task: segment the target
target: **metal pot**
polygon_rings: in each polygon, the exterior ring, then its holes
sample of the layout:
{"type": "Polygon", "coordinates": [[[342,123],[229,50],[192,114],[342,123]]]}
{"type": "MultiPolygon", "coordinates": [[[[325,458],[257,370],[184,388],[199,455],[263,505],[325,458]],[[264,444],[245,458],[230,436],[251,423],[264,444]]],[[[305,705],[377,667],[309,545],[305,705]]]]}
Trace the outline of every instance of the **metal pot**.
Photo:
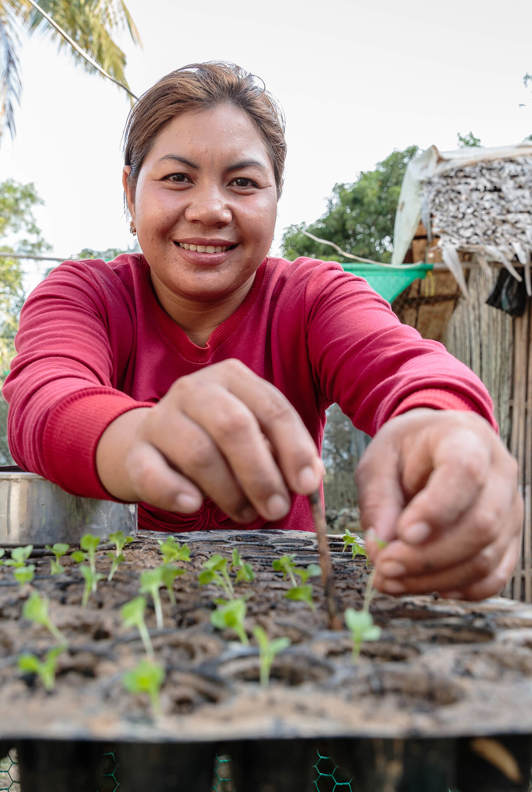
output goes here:
{"type": "Polygon", "coordinates": [[[122,530],[125,535],[135,535],[137,531],[137,505],[75,496],[66,492],[58,486],[36,474],[25,472],[14,466],[0,467],[0,545],[32,544],[36,546],[55,542],[78,543],[83,533],[90,532],[102,538],[117,530],[122,530]]]}

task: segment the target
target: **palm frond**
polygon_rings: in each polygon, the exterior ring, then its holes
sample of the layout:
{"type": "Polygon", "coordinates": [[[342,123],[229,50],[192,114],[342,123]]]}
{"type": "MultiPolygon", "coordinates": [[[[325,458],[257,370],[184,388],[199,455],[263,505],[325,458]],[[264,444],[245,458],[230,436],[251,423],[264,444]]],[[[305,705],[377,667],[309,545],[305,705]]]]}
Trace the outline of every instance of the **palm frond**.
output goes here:
{"type": "Polygon", "coordinates": [[[19,40],[16,32],[14,15],[8,5],[1,5],[0,10],[0,141],[5,127],[10,132],[11,136],[15,137],[15,105],[19,103],[22,87],[20,73],[20,66],[17,51],[19,40]]]}

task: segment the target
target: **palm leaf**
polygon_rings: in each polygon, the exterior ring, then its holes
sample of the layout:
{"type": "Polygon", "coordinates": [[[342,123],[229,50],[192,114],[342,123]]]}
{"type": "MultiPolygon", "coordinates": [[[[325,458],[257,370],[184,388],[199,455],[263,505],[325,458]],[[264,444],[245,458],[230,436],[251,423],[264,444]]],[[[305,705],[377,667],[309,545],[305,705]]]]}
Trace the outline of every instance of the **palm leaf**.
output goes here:
{"type": "Polygon", "coordinates": [[[14,14],[8,4],[0,4],[0,141],[4,128],[8,129],[13,138],[15,134],[15,119],[14,115],[15,105],[20,102],[21,86],[20,69],[17,48],[19,40],[16,32],[14,14]]]}

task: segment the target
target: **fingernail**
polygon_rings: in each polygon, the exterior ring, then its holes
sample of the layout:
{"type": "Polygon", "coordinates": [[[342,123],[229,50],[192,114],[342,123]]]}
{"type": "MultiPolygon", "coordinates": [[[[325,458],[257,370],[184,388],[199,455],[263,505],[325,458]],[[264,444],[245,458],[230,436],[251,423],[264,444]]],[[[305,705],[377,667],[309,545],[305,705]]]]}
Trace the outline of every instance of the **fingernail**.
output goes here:
{"type": "Polygon", "coordinates": [[[196,511],[201,507],[201,500],[196,496],[183,493],[177,496],[175,501],[177,510],[188,513],[196,511]]]}
{"type": "Polygon", "coordinates": [[[298,479],[298,484],[301,490],[311,492],[317,489],[320,483],[320,478],[311,466],[306,466],[299,472],[298,479]]]}
{"type": "Polygon", "coordinates": [[[427,539],[431,532],[430,526],[422,522],[415,523],[405,528],[402,532],[403,539],[411,544],[419,544],[423,542],[427,539]]]}
{"type": "Polygon", "coordinates": [[[392,594],[400,594],[406,592],[406,587],[401,583],[395,580],[385,580],[380,588],[386,592],[392,594]]]}
{"type": "Polygon", "coordinates": [[[383,575],[386,578],[395,578],[404,576],[406,573],[406,568],[402,563],[392,560],[389,561],[385,561],[379,565],[379,573],[383,575]]]}
{"type": "Polygon", "coordinates": [[[269,497],[266,505],[267,507],[268,516],[273,520],[279,519],[285,516],[289,511],[290,505],[286,498],[278,494],[276,494],[269,497]]]}

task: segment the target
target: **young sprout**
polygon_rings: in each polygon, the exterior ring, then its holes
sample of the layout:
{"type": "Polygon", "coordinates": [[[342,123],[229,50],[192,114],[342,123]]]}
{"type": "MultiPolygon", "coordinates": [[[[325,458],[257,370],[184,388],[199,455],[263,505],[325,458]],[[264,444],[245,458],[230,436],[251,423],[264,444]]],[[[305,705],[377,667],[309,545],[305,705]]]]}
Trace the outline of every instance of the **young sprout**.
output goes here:
{"type": "Polygon", "coordinates": [[[185,574],[185,570],[180,568],[168,565],[164,565],[160,567],[161,570],[162,582],[166,588],[172,605],[176,604],[173,588],[173,583],[176,577],[180,575],[185,574]]]}
{"type": "Polygon", "coordinates": [[[32,581],[34,576],[35,569],[35,565],[32,564],[27,566],[17,567],[13,569],[13,575],[17,582],[21,585],[32,581]]]}
{"type": "Polygon", "coordinates": [[[237,574],[235,582],[238,583],[241,581],[252,582],[255,578],[253,570],[250,564],[243,561],[237,548],[234,548],[232,552],[232,569],[237,570],[237,574]]]}
{"type": "Polygon", "coordinates": [[[16,547],[11,550],[11,558],[3,562],[5,566],[11,566],[17,568],[24,567],[33,549],[33,545],[30,544],[26,546],[16,547]]]}
{"type": "Polygon", "coordinates": [[[321,570],[318,564],[311,564],[306,568],[296,566],[294,560],[294,554],[282,556],[280,559],[275,559],[272,564],[274,570],[283,572],[283,576],[290,579],[292,586],[284,595],[285,598],[293,600],[304,601],[315,611],[315,607],[312,598],[313,594],[312,585],[307,583],[308,578],[317,576],[321,574],[321,570]],[[296,581],[296,576],[300,578],[300,582],[296,581]]]}
{"type": "Polygon", "coordinates": [[[163,616],[161,602],[159,594],[159,587],[164,584],[161,566],[156,568],[144,570],[141,574],[140,581],[141,582],[140,593],[150,593],[153,600],[155,611],[157,629],[163,629],[163,616]]]}
{"type": "Polygon", "coordinates": [[[55,558],[51,559],[51,567],[50,571],[51,575],[61,574],[64,570],[64,567],[61,565],[60,560],[61,557],[66,554],[69,549],[69,544],[61,543],[56,543],[52,545],[45,545],[46,549],[54,554],[55,558]]]}
{"type": "Polygon", "coordinates": [[[38,624],[45,626],[60,643],[62,645],[67,645],[68,642],[55,625],[51,621],[48,614],[48,600],[42,597],[35,590],[31,595],[26,602],[23,609],[23,617],[38,624]]]}
{"type": "Polygon", "coordinates": [[[220,603],[217,608],[211,615],[211,623],[219,630],[230,629],[234,630],[243,644],[248,645],[249,642],[244,627],[244,622],[246,611],[246,604],[243,598],[237,598],[229,601],[220,603]]]}
{"type": "Polygon", "coordinates": [[[55,683],[55,675],[57,659],[66,647],[63,645],[50,649],[47,653],[44,661],[40,661],[36,656],[30,653],[26,653],[21,655],[18,660],[18,668],[24,672],[34,673],[38,675],[47,691],[53,690],[55,683]]]}
{"type": "Polygon", "coordinates": [[[135,668],[124,674],[123,679],[124,687],[130,692],[139,694],[142,693],[147,693],[151,703],[152,713],[155,718],[160,714],[160,689],[164,679],[164,670],[162,666],[152,660],[142,659],[135,668]]]}
{"type": "Polygon", "coordinates": [[[222,588],[224,594],[229,601],[234,597],[234,589],[228,571],[228,559],[218,554],[214,554],[202,564],[203,570],[198,576],[198,582],[202,585],[212,583],[222,588]]]}
{"type": "Polygon", "coordinates": [[[103,574],[97,572],[90,567],[81,564],[80,571],[84,578],[85,582],[82,598],[82,607],[86,607],[91,593],[95,593],[97,590],[97,585],[100,580],[104,578],[103,574]]]}
{"type": "Polygon", "coordinates": [[[97,547],[100,542],[100,538],[90,533],[87,533],[82,536],[80,543],[82,550],[86,551],[90,568],[94,574],[96,571],[96,551],[97,547]]]}
{"type": "Polygon", "coordinates": [[[352,658],[354,663],[357,662],[360,652],[361,645],[363,641],[373,641],[378,640],[381,634],[381,630],[379,626],[375,625],[372,617],[368,610],[364,609],[359,612],[351,608],[347,608],[344,614],[345,623],[350,631],[353,643],[352,658]]]}
{"type": "Polygon", "coordinates": [[[160,551],[163,557],[163,563],[166,564],[185,561],[190,561],[190,547],[186,544],[180,545],[173,536],[169,536],[164,542],[159,539],[158,542],[160,551]]]}
{"type": "Polygon", "coordinates": [[[258,644],[259,649],[260,671],[260,684],[264,687],[268,687],[271,666],[277,654],[287,648],[290,644],[290,638],[284,637],[270,640],[265,631],[258,625],[253,628],[253,634],[258,644]]]}
{"type": "Polygon", "coordinates": [[[358,541],[360,538],[354,535],[347,528],[346,531],[342,538],[343,540],[343,548],[342,552],[345,552],[348,546],[351,546],[352,556],[353,558],[358,555],[367,558],[367,553],[364,546],[358,541]]]}
{"type": "Polygon", "coordinates": [[[123,532],[120,530],[109,535],[108,539],[115,544],[115,550],[107,553],[107,555],[111,561],[111,566],[107,580],[111,581],[120,563],[121,563],[126,559],[122,552],[125,546],[134,541],[132,537],[126,537],[123,532]]]}
{"type": "Polygon", "coordinates": [[[75,550],[71,555],[71,557],[74,562],[79,564],[84,562],[87,558],[87,553],[81,550],[75,550]]]}
{"type": "Polygon", "coordinates": [[[145,598],[141,596],[137,597],[123,605],[121,609],[121,617],[123,622],[126,627],[137,627],[147,655],[151,659],[153,659],[153,649],[150,638],[149,633],[144,620],[144,611],[146,606],[146,602],[145,598]]]}

